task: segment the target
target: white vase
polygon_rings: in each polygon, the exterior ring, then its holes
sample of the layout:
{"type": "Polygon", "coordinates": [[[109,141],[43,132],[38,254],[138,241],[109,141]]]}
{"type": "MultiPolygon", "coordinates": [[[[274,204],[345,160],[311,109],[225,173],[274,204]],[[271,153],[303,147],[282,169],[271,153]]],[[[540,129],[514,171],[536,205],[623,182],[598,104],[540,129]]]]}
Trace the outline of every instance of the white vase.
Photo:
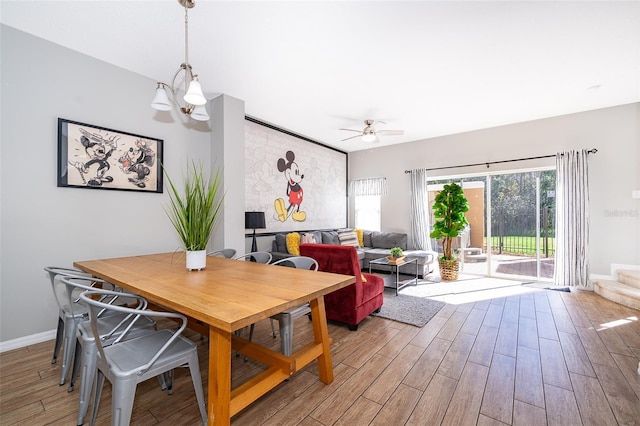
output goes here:
{"type": "Polygon", "coordinates": [[[188,270],[201,270],[205,268],[206,264],[206,250],[200,250],[196,251],[186,251],[186,266],[188,270]]]}

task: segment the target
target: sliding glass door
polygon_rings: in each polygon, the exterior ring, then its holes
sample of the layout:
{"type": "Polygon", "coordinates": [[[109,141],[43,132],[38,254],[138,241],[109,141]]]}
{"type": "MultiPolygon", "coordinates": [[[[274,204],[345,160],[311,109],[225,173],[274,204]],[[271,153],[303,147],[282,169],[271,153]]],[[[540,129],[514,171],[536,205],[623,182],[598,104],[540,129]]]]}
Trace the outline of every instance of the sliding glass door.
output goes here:
{"type": "MultiPolygon", "coordinates": [[[[429,182],[430,205],[433,205],[433,199],[443,184],[454,181],[462,186],[470,207],[466,216],[470,226],[458,238],[455,246],[460,260],[462,273],[483,275],[526,280],[552,280],[555,249],[555,170],[538,171],[504,173],[479,176],[459,176],[454,178],[429,182]]],[[[434,251],[439,247],[439,242],[433,241],[434,251]]]]}
{"type": "Polygon", "coordinates": [[[551,280],[553,276],[555,247],[555,170],[491,175],[491,197],[490,248],[492,268],[492,275],[498,276],[519,277],[535,280],[551,280]]]}

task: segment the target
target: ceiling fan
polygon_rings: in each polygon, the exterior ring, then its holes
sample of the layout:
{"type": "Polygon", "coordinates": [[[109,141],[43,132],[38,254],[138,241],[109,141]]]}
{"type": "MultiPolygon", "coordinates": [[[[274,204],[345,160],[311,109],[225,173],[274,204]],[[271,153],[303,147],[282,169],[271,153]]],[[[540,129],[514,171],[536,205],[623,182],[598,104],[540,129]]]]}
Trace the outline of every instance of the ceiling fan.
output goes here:
{"type": "Polygon", "coordinates": [[[349,131],[358,133],[358,135],[353,136],[340,140],[345,141],[358,137],[362,137],[362,142],[379,142],[378,135],[403,135],[405,131],[401,130],[376,130],[374,125],[378,123],[386,124],[385,122],[368,119],[364,121],[365,126],[363,130],[358,130],[343,128],[338,129],[340,130],[349,131]]]}

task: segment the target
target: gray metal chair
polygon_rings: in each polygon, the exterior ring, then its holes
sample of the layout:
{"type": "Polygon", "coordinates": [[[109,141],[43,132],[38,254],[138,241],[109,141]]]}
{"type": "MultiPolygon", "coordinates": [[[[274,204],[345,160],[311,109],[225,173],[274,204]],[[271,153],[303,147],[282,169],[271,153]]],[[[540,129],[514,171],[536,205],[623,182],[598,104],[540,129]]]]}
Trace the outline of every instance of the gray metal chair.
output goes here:
{"type": "MultiPolygon", "coordinates": [[[[295,319],[305,315],[310,315],[311,311],[309,302],[302,305],[285,311],[270,317],[273,338],[276,337],[273,321],[278,320],[281,339],[281,350],[283,354],[288,356],[292,354],[293,350],[293,323],[295,319]]],[[[313,258],[302,256],[293,256],[288,258],[283,259],[273,262],[272,265],[276,265],[294,267],[300,269],[318,271],[318,262],[313,258]]],[[[254,325],[251,325],[249,340],[251,340],[253,335],[254,325]]]]}
{"type": "Polygon", "coordinates": [[[171,375],[173,369],[188,364],[196,396],[198,406],[204,424],[207,425],[207,413],[201,378],[196,344],[181,335],[187,324],[187,318],[183,315],[170,312],[162,312],[147,310],[143,311],[101,302],[92,298],[102,296],[102,292],[86,291],[80,295],[81,300],[89,306],[89,314],[93,335],[98,348],[97,373],[93,398],[94,402],[93,407],[91,425],[95,424],[105,377],[112,383],[112,425],[128,425],[130,422],[137,384],[153,377],[167,373],[171,375]],[[180,323],[176,330],[162,329],[132,339],[115,342],[106,347],[102,345],[98,323],[98,316],[103,310],[119,312],[134,316],[145,316],[159,318],[173,318],[180,323]]]}
{"type": "Polygon", "coordinates": [[[82,271],[70,268],[51,266],[43,269],[48,272],[51,282],[51,286],[58,308],[58,320],[56,337],[53,356],[51,363],[56,364],[60,348],[64,343],[64,348],[61,367],[60,386],[64,385],[69,372],[75,351],[76,335],[77,324],[87,319],[87,309],[75,300],[70,301],[65,295],[67,291],[58,282],[59,276],[71,276],[90,277],[90,275],[82,271]]]}
{"type": "Polygon", "coordinates": [[[236,254],[236,250],[231,248],[226,248],[228,249],[224,249],[212,251],[207,253],[207,256],[212,256],[223,257],[229,259],[233,258],[236,254]]]}
{"type": "Polygon", "coordinates": [[[256,252],[252,252],[240,255],[233,257],[233,259],[237,260],[241,260],[254,262],[266,264],[270,263],[272,259],[271,253],[262,251],[258,251],[256,252]]]}
{"type": "MultiPolygon", "coordinates": [[[[81,322],[77,325],[77,341],[72,376],[70,382],[70,389],[73,389],[79,370],[81,371],[80,382],[78,419],[77,424],[82,425],[87,412],[96,370],[98,349],[87,317],[85,321],[81,322]]],[[[155,331],[156,322],[145,316],[135,316],[117,312],[103,311],[99,316],[97,323],[101,341],[103,346],[107,346],[125,339],[130,339],[151,332],[155,331]]],[[[133,301],[137,310],[145,310],[148,302],[143,297],[128,293],[108,291],[92,287],[97,284],[103,287],[111,287],[108,282],[96,278],[65,276],[60,281],[67,287],[67,295],[70,300],[78,300],[81,292],[90,291],[101,294],[101,301],[104,303],[121,305],[124,299],[128,305],[133,301]]],[[[159,379],[163,389],[168,387],[163,377],[159,379]]]]}

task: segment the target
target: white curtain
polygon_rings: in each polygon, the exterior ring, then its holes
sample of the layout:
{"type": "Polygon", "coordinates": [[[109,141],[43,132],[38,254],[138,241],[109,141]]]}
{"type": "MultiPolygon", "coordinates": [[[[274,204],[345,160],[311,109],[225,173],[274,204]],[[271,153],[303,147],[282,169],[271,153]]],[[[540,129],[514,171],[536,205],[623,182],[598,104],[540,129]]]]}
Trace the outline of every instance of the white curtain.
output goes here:
{"type": "Polygon", "coordinates": [[[411,181],[411,235],[414,249],[431,251],[431,241],[429,236],[430,230],[429,221],[430,215],[428,209],[428,196],[426,176],[426,171],[423,169],[415,169],[410,171],[411,181]]]}
{"type": "Polygon", "coordinates": [[[554,277],[554,281],[556,285],[590,288],[589,277],[589,196],[588,173],[588,150],[557,153],[556,158],[556,249],[554,277]]]}
{"type": "Polygon", "coordinates": [[[365,178],[367,179],[354,180],[350,182],[349,189],[349,195],[354,196],[368,196],[375,195],[379,196],[387,194],[386,178],[365,178]]]}

